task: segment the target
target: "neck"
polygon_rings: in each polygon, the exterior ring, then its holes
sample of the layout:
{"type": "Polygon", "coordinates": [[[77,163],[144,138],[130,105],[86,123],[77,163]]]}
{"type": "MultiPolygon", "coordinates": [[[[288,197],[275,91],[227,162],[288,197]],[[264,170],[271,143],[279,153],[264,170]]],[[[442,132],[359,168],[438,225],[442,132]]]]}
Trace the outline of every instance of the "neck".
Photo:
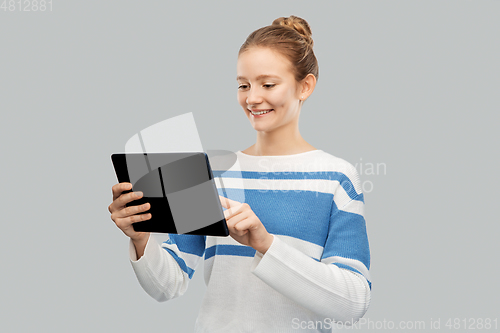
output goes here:
{"type": "Polygon", "coordinates": [[[290,155],[315,150],[315,148],[303,139],[298,129],[298,124],[290,124],[293,126],[279,128],[271,132],[265,132],[261,131],[257,132],[257,139],[255,144],[244,151],[243,152],[250,155],[263,156],[290,155]]]}

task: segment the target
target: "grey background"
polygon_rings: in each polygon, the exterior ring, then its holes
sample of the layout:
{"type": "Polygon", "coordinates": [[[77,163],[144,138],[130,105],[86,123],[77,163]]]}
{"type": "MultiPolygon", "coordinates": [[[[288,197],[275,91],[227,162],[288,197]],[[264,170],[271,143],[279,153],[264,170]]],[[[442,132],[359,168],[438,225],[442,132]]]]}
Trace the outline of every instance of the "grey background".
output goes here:
{"type": "Polygon", "coordinates": [[[365,317],[372,321],[422,321],[441,320],[442,328],[448,318],[498,318],[498,218],[495,210],[498,199],[498,128],[500,60],[500,1],[253,1],[249,2],[139,1],[53,1],[53,12],[0,11],[0,92],[2,156],[1,303],[0,321],[7,332],[123,332],[146,331],[191,332],[205,288],[200,268],[184,297],[159,304],[142,291],[128,261],[128,239],[110,220],[111,187],[116,181],[109,155],[123,150],[125,142],[138,131],[155,123],[192,110],[205,149],[242,150],[253,144],[256,136],[236,100],[236,53],[248,34],[281,16],[298,15],[310,22],[321,72],[316,90],[301,110],[301,133],[312,145],[356,164],[384,163],[387,170],[376,175],[361,174],[363,181],[371,181],[374,189],[365,195],[367,225],[372,255],[373,301],[365,317]]]}

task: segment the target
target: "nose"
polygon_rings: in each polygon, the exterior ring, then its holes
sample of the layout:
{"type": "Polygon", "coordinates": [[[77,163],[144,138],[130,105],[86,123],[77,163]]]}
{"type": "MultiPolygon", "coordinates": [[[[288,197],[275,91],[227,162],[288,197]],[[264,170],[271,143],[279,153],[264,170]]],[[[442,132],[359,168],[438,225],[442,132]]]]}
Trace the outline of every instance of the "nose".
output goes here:
{"type": "Polygon", "coordinates": [[[262,103],[262,97],[258,90],[254,88],[250,88],[248,91],[248,93],[246,101],[247,105],[252,105],[250,106],[256,105],[262,103]]]}

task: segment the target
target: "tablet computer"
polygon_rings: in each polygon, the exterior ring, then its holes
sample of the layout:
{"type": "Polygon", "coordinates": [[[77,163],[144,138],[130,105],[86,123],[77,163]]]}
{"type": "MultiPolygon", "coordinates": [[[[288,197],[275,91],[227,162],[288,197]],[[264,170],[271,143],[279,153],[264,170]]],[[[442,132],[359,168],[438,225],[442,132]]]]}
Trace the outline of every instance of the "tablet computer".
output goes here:
{"type": "Polygon", "coordinates": [[[206,153],[181,152],[177,153],[120,153],[112,154],[111,158],[118,181],[132,183],[132,191],[142,191],[144,195],[139,199],[131,201],[127,206],[134,206],[150,202],[150,209],[143,213],[151,213],[151,219],[134,223],[132,228],[136,231],[217,236],[228,236],[229,233],[208,157],[206,153]]]}

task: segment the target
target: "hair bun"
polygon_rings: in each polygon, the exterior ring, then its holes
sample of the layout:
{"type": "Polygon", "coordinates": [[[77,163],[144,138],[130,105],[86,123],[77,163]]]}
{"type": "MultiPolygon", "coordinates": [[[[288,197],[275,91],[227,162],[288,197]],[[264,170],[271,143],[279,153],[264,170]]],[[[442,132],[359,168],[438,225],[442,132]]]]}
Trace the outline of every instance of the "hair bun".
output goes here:
{"type": "Polygon", "coordinates": [[[303,36],[307,43],[313,45],[312,32],[310,27],[306,20],[296,16],[292,15],[288,17],[282,17],[278,18],[273,21],[272,25],[279,25],[291,28],[298,32],[299,34],[303,36]]]}
{"type": "Polygon", "coordinates": [[[296,82],[302,82],[310,73],[318,80],[319,70],[318,62],[314,53],[313,48],[312,32],[310,26],[304,19],[293,15],[288,17],[281,17],[274,20],[272,24],[258,29],[252,32],[241,46],[238,53],[238,57],[243,53],[255,47],[260,47],[269,48],[280,53],[290,62],[292,71],[294,75],[296,82]]]}

